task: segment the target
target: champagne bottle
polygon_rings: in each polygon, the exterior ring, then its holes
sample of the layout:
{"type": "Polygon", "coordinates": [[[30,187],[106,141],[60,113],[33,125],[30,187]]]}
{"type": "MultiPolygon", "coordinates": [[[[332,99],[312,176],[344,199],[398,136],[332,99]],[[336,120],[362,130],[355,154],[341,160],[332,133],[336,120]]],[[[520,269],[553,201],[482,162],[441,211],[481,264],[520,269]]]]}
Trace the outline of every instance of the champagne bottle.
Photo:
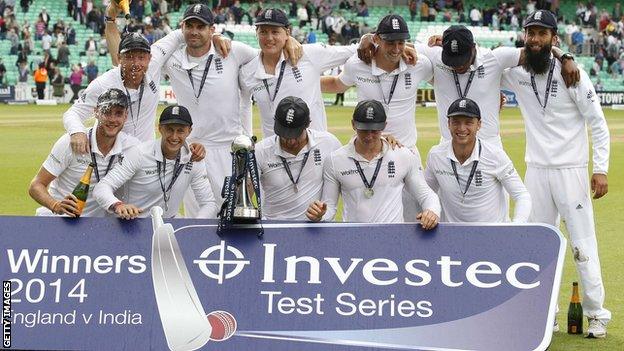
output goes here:
{"type": "Polygon", "coordinates": [[[89,190],[92,172],[93,172],[94,165],[92,163],[87,166],[87,168],[80,181],[76,186],[72,192],[72,193],[77,199],[77,208],[76,217],[80,216],[85,206],[89,190]]]}
{"type": "Polygon", "coordinates": [[[130,0],[115,0],[115,2],[117,5],[123,12],[125,16],[125,19],[128,20],[130,19],[130,0]]]}
{"type": "Polygon", "coordinates": [[[568,314],[568,334],[583,334],[583,310],[580,301],[578,286],[578,282],[573,282],[573,291],[569,307],[568,314]]]}

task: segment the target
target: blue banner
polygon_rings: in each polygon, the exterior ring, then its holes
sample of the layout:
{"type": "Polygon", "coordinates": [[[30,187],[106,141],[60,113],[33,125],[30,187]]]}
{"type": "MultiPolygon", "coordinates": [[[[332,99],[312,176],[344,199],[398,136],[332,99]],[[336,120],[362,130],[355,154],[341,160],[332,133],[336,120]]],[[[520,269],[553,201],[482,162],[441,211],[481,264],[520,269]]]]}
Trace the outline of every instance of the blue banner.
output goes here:
{"type": "Polygon", "coordinates": [[[164,225],[160,221],[83,218],[76,220],[60,218],[0,217],[0,274],[3,280],[3,310],[4,346],[22,349],[169,350],[366,350],[379,348],[436,350],[461,349],[488,350],[544,350],[550,342],[566,241],[556,228],[539,225],[463,225],[441,224],[434,230],[425,232],[416,224],[264,224],[264,237],[257,237],[255,229],[235,229],[220,237],[216,235],[216,222],[175,219],[164,225]]]}

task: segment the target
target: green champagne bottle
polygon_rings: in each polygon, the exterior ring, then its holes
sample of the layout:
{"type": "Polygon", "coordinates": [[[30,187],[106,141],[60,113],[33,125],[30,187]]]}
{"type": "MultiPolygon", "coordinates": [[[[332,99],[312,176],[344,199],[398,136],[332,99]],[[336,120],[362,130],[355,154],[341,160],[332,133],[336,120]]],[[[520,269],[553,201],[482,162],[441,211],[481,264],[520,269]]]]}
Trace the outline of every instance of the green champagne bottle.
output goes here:
{"type": "Polygon", "coordinates": [[[568,334],[583,334],[583,310],[580,301],[578,286],[578,282],[573,282],[573,291],[569,307],[568,314],[568,334]]]}
{"type": "Polygon", "coordinates": [[[77,199],[77,208],[76,217],[80,216],[85,206],[88,195],[90,185],[91,177],[93,170],[94,166],[92,163],[87,166],[87,168],[80,181],[76,186],[72,192],[72,193],[77,199]]]}

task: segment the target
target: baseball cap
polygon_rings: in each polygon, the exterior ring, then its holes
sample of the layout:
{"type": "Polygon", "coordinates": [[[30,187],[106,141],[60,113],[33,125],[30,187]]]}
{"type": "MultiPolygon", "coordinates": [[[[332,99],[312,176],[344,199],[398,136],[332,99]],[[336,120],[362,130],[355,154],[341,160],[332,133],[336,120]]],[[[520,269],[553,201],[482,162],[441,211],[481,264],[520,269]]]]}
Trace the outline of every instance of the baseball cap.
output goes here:
{"type": "Polygon", "coordinates": [[[391,14],[386,16],[382,18],[378,25],[375,33],[380,36],[382,40],[388,41],[399,40],[406,40],[410,38],[409,29],[405,20],[400,16],[395,14],[391,14]]]}
{"type": "Polygon", "coordinates": [[[536,10],[526,18],[522,28],[526,28],[530,26],[538,26],[548,28],[557,31],[557,20],[554,14],[547,10],[536,10]]]}
{"type": "Polygon", "coordinates": [[[447,113],[447,118],[455,116],[460,116],[473,117],[481,119],[481,114],[480,109],[476,102],[470,99],[466,98],[462,98],[454,101],[450,106],[447,113]]]}
{"type": "Polygon", "coordinates": [[[281,100],[276,108],[275,116],[274,131],[280,137],[288,139],[293,139],[299,137],[302,133],[310,124],[310,111],[305,101],[297,97],[289,96],[281,100]]]}
{"type": "Polygon", "coordinates": [[[122,54],[129,51],[134,50],[140,50],[145,51],[149,53],[151,50],[150,45],[148,41],[144,36],[139,33],[134,32],[130,32],[121,37],[121,41],[119,47],[119,53],[122,54]]]}
{"type": "Polygon", "coordinates": [[[255,26],[266,25],[284,27],[289,27],[290,23],[287,16],[281,9],[274,8],[270,8],[260,12],[256,18],[255,26]]]}
{"type": "Polygon", "coordinates": [[[214,23],[214,16],[212,12],[208,6],[204,4],[196,4],[188,6],[184,13],[182,21],[186,21],[190,19],[196,19],[206,24],[211,25],[214,23]]]}
{"type": "Polygon", "coordinates": [[[361,130],[384,130],[386,123],[386,114],[383,106],[378,100],[365,100],[358,103],[353,114],[353,119],[356,129],[361,130]]]}
{"type": "Polygon", "coordinates": [[[115,88],[110,88],[103,93],[98,97],[96,106],[98,109],[107,108],[114,106],[119,106],[124,108],[128,108],[128,101],[127,96],[124,92],[119,89],[115,88]]]}
{"type": "Polygon", "coordinates": [[[463,25],[453,25],[444,31],[442,41],[442,60],[444,64],[450,67],[455,67],[464,65],[472,56],[472,49],[474,45],[474,39],[471,31],[463,25]]]}
{"type": "Polygon", "coordinates": [[[183,106],[177,105],[173,105],[165,108],[160,115],[159,124],[163,125],[166,124],[181,124],[185,125],[192,126],[192,119],[189,111],[183,106]]]}

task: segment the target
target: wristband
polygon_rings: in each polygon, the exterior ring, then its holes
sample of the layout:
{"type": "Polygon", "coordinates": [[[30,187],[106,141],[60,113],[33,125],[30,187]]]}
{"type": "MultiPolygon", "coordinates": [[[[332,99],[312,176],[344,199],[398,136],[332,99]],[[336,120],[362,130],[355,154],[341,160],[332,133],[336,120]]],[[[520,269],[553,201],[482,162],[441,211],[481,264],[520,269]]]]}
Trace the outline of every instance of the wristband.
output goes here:
{"type": "Polygon", "coordinates": [[[568,53],[564,53],[561,57],[561,61],[562,60],[570,59],[574,61],[574,57],[571,53],[567,52],[568,53]]]}

